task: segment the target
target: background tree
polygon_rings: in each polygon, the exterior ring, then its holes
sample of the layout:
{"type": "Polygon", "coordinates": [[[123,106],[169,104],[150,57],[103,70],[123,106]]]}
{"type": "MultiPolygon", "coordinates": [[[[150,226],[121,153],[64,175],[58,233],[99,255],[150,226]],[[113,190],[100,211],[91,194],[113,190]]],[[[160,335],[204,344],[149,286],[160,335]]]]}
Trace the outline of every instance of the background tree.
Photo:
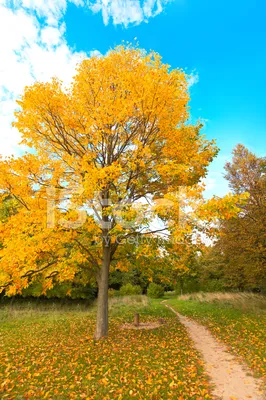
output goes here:
{"type": "Polygon", "coordinates": [[[223,233],[220,244],[220,247],[232,266],[237,270],[239,288],[252,288],[261,287],[266,278],[266,159],[258,157],[242,145],[238,145],[233,152],[233,158],[231,163],[227,163],[225,167],[227,173],[226,178],[234,193],[239,194],[245,192],[249,194],[248,200],[242,208],[238,218],[223,224],[223,233]]]}
{"type": "Polygon", "coordinates": [[[43,292],[52,287],[54,283],[72,280],[82,267],[96,276],[98,285],[98,306],[95,338],[106,336],[108,329],[108,281],[110,265],[121,242],[131,237],[153,234],[158,230],[169,229],[167,219],[161,229],[152,228],[155,212],[148,207],[154,199],[163,199],[168,193],[177,191],[179,187],[195,185],[206,173],[207,167],[217,152],[213,143],[206,140],[200,134],[200,125],[189,125],[188,103],[189,99],[187,77],[182,70],[170,70],[169,66],[162,63],[159,55],[155,53],[147,54],[140,49],[119,47],[100,58],[94,57],[83,61],[78,67],[71,88],[64,88],[61,82],[55,79],[48,83],[35,83],[32,87],[27,87],[20,101],[15,124],[23,138],[23,143],[34,150],[18,159],[3,160],[1,164],[0,187],[3,194],[17,200],[21,206],[18,213],[11,217],[0,230],[3,247],[0,254],[2,287],[9,295],[19,292],[42,273],[44,283],[43,292]],[[47,223],[47,201],[49,211],[47,223]]]}
{"type": "Polygon", "coordinates": [[[245,202],[239,206],[241,210],[238,214],[237,218],[231,218],[227,220],[220,220],[219,230],[220,229],[219,239],[213,248],[209,249],[208,251],[200,261],[202,268],[202,273],[205,274],[205,282],[208,274],[211,276],[214,272],[226,289],[229,288],[241,290],[250,289],[265,290],[266,286],[266,159],[262,157],[258,157],[239,143],[233,151],[233,157],[232,162],[227,163],[225,167],[226,173],[226,177],[233,192],[238,195],[246,193],[249,195],[245,202]]]}

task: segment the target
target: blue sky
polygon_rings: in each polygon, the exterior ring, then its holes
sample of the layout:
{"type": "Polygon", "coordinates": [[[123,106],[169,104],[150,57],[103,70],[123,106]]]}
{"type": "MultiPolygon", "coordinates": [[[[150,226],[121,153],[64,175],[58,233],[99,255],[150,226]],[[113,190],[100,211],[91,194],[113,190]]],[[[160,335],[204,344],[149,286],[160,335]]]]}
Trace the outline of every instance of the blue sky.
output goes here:
{"type": "MultiPolygon", "coordinates": [[[[8,76],[9,64],[0,62],[5,79],[0,80],[0,96],[4,106],[0,110],[7,128],[14,101],[19,95],[23,86],[37,79],[48,79],[50,75],[63,74],[66,80],[70,79],[75,64],[80,57],[89,56],[94,49],[104,54],[111,48],[125,40],[133,43],[136,36],[141,48],[157,50],[163,57],[163,61],[175,68],[179,67],[194,73],[197,82],[191,88],[191,112],[193,120],[201,118],[206,121],[205,132],[208,138],[216,138],[221,151],[218,157],[211,166],[207,182],[208,188],[207,195],[215,194],[224,195],[228,189],[222,177],[224,162],[229,159],[233,147],[239,142],[244,144],[259,155],[265,155],[266,151],[265,137],[266,129],[266,0],[251,1],[170,0],[162,0],[98,0],[84,3],[84,0],[48,0],[35,3],[28,0],[18,0],[14,1],[0,0],[0,27],[2,18],[10,19],[8,30],[14,24],[17,36],[11,39],[10,46],[14,54],[20,53],[20,57],[11,66],[19,75],[17,86],[8,76]],[[28,27],[25,32],[25,23],[27,18],[28,27]]],[[[5,153],[9,153],[10,133],[0,133],[5,140],[5,153]]],[[[10,140],[10,151],[16,152],[16,143],[10,140]]],[[[11,59],[10,48],[5,44],[6,57],[11,59]]],[[[17,138],[18,134],[13,131],[13,136],[17,138]]]]}

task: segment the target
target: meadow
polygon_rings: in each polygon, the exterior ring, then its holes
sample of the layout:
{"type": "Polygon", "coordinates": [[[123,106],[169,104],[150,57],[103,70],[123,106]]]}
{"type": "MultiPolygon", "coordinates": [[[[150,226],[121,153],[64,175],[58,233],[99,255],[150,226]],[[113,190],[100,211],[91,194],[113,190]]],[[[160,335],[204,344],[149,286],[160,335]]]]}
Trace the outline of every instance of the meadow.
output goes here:
{"type": "MultiPolygon", "coordinates": [[[[49,399],[53,400],[74,399],[163,399],[196,400],[213,398],[211,392],[211,385],[204,369],[202,358],[196,350],[186,330],[173,313],[162,304],[162,299],[149,299],[145,296],[129,296],[110,299],[110,330],[108,338],[98,341],[93,339],[96,317],[96,309],[94,304],[89,306],[75,302],[67,304],[54,303],[36,304],[31,303],[2,305],[0,311],[0,398],[9,400],[26,399],[49,399]],[[155,322],[161,319],[162,323],[157,329],[144,330],[123,329],[123,324],[132,322],[136,311],[140,314],[141,322],[155,322]]],[[[226,344],[229,350],[250,367],[255,375],[262,378],[266,378],[266,302],[264,296],[248,294],[228,294],[224,293],[200,294],[181,296],[166,295],[165,300],[180,313],[193,319],[208,327],[218,340],[226,344]]]]}
{"type": "Polygon", "coordinates": [[[68,399],[180,399],[211,399],[210,387],[201,358],[195,349],[186,331],[174,314],[163,306],[159,300],[149,300],[143,296],[111,300],[110,311],[110,330],[108,338],[98,341],[93,340],[96,314],[94,305],[87,310],[78,305],[60,308],[51,305],[37,308],[29,304],[22,307],[14,306],[4,306],[0,312],[1,325],[0,330],[0,399],[49,399],[53,400],[68,399]],[[163,317],[164,323],[159,328],[151,330],[129,330],[121,329],[121,325],[126,322],[131,322],[136,311],[140,313],[141,321],[155,321],[163,317]]]}

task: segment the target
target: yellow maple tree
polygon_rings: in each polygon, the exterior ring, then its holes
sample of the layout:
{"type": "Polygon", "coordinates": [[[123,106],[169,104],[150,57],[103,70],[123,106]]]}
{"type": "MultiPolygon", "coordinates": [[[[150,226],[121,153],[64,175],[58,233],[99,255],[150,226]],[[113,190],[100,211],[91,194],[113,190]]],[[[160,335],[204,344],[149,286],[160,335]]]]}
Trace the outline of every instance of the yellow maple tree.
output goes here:
{"type": "MultiPolygon", "coordinates": [[[[0,251],[1,262],[0,285],[10,295],[19,292],[41,274],[44,282],[44,291],[51,287],[54,281],[71,280],[80,269],[87,271],[97,277],[98,289],[98,308],[95,338],[101,338],[108,333],[108,279],[110,266],[119,245],[123,246],[123,240],[145,234],[153,235],[159,230],[170,229],[166,212],[163,218],[165,226],[161,229],[152,229],[151,224],[155,214],[163,214],[164,203],[154,209],[147,207],[151,201],[165,200],[182,187],[193,188],[206,173],[209,164],[217,152],[214,142],[206,140],[201,134],[201,124],[189,124],[189,106],[188,78],[182,70],[174,69],[163,63],[160,56],[153,52],[149,53],[137,48],[119,46],[103,57],[93,57],[83,61],[79,64],[71,86],[67,88],[57,79],[44,83],[37,82],[25,90],[20,100],[14,125],[22,135],[22,143],[33,149],[20,158],[1,160],[0,187],[3,198],[8,196],[14,198],[19,205],[17,212],[1,224],[0,231],[2,247],[0,251]]],[[[170,228],[178,235],[178,226],[170,228]]],[[[177,220],[169,215],[169,221],[177,220]]]]}

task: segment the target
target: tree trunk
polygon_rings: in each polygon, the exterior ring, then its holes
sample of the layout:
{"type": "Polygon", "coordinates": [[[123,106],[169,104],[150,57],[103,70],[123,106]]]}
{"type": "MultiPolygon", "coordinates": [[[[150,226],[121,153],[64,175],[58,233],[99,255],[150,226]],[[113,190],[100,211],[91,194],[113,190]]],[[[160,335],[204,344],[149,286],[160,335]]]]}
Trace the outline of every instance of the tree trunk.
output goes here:
{"type": "Polygon", "coordinates": [[[183,295],[183,291],[184,287],[183,280],[184,279],[180,278],[180,291],[181,297],[183,295]]]}
{"type": "Polygon", "coordinates": [[[110,243],[105,243],[103,240],[103,256],[102,267],[99,273],[98,280],[97,278],[98,286],[98,290],[97,313],[96,330],[94,337],[97,341],[98,340],[108,335],[108,285],[110,262],[110,243]]]}

